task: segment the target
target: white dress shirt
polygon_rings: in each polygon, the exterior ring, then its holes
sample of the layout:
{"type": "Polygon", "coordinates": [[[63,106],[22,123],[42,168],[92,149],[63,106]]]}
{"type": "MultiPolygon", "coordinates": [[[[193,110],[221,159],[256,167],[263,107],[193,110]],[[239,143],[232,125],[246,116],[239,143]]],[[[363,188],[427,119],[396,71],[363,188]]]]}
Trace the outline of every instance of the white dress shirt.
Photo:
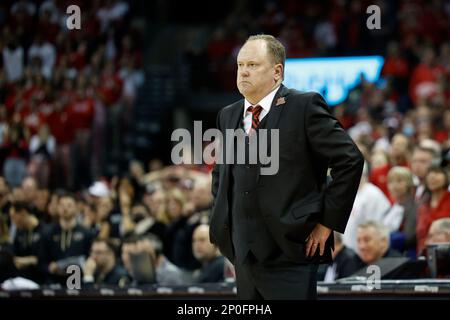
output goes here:
{"type": "Polygon", "coordinates": [[[374,220],[382,223],[386,212],[390,209],[391,205],[388,199],[379,188],[371,183],[368,182],[361,186],[356,195],[351,213],[343,236],[343,241],[346,247],[350,248],[357,251],[357,230],[359,225],[370,220],[374,220]]]}
{"type": "Polygon", "coordinates": [[[243,126],[246,133],[248,134],[251,128],[252,120],[252,113],[247,111],[250,106],[253,106],[260,105],[262,108],[259,118],[260,121],[267,115],[270,110],[272,103],[276,93],[280,86],[278,86],[272,91],[264,97],[264,98],[254,105],[252,105],[246,98],[244,103],[243,118],[243,126]]]}

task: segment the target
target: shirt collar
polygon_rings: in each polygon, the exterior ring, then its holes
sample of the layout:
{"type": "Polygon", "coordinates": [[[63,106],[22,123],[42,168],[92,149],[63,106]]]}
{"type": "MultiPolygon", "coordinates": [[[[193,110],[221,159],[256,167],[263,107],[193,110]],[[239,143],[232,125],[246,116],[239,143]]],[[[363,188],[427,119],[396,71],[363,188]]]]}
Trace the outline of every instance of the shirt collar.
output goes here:
{"type": "MultiPolygon", "coordinates": [[[[257,103],[254,105],[259,105],[267,112],[269,112],[274,98],[276,93],[280,87],[281,86],[278,86],[273,90],[257,103]]],[[[244,102],[244,108],[243,115],[245,118],[247,110],[250,106],[253,106],[246,98],[244,102]]]]}

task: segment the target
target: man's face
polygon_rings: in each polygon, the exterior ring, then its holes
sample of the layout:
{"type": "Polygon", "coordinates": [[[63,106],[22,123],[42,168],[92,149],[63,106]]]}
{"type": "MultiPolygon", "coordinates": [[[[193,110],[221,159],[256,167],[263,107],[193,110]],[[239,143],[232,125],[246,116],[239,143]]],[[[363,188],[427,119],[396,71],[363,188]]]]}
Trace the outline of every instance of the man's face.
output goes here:
{"type": "Polygon", "coordinates": [[[27,178],[23,180],[22,187],[23,193],[24,191],[25,199],[28,201],[33,201],[35,200],[35,196],[37,189],[36,181],[32,178],[27,178]]]}
{"type": "Polygon", "coordinates": [[[9,211],[9,213],[11,220],[16,226],[19,230],[25,228],[25,213],[23,212],[17,212],[12,206],[9,211]]]}
{"type": "MultiPolygon", "coordinates": [[[[262,99],[275,85],[282,75],[282,65],[280,64],[275,65],[271,58],[267,52],[266,44],[264,40],[252,40],[247,42],[246,42],[239,52],[237,59],[237,86],[241,94],[248,99],[262,99]]],[[[249,101],[256,104],[259,101],[249,101]]]]}
{"type": "Polygon", "coordinates": [[[37,190],[36,195],[35,204],[38,210],[39,209],[41,211],[46,211],[47,207],[48,200],[49,196],[49,192],[48,189],[37,190]]]}
{"type": "Polygon", "coordinates": [[[174,220],[178,218],[182,215],[183,212],[182,211],[183,208],[180,202],[179,202],[175,199],[173,197],[169,197],[166,204],[167,206],[167,210],[168,214],[172,220],[174,220]]]}
{"type": "Polygon", "coordinates": [[[61,218],[68,219],[75,217],[77,208],[75,201],[75,200],[70,197],[64,197],[59,200],[59,213],[61,218]]]}
{"type": "Polygon", "coordinates": [[[94,242],[91,249],[91,256],[96,263],[99,268],[102,268],[108,264],[113,258],[113,254],[109,249],[107,245],[103,242],[94,242]]]}
{"type": "Polygon", "coordinates": [[[411,169],[412,173],[422,180],[426,175],[428,170],[431,165],[432,160],[432,156],[431,153],[421,150],[416,150],[413,154],[411,164],[411,169]]]}
{"type": "Polygon", "coordinates": [[[109,197],[102,197],[98,199],[98,203],[97,212],[99,219],[102,221],[106,219],[113,208],[113,204],[111,198],[109,197]]]}
{"type": "Polygon", "coordinates": [[[431,244],[435,244],[444,243],[450,242],[450,233],[442,230],[438,230],[437,228],[430,228],[430,230],[427,236],[425,244],[427,245],[431,244]]]}
{"type": "Polygon", "coordinates": [[[387,239],[382,239],[378,234],[376,230],[372,227],[368,227],[366,228],[358,228],[357,237],[357,242],[358,252],[361,259],[364,263],[369,264],[373,263],[379,259],[383,256],[387,249],[387,239]]]}
{"type": "Polygon", "coordinates": [[[194,232],[192,242],[192,246],[194,257],[201,262],[210,260],[215,255],[216,249],[214,245],[210,243],[209,234],[209,227],[203,225],[198,227],[194,232]]]}
{"type": "Polygon", "coordinates": [[[405,136],[401,135],[395,135],[393,138],[392,142],[391,151],[392,155],[395,156],[395,157],[404,155],[407,151],[408,145],[408,140],[405,136]]]}
{"type": "Polygon", "coordinates": [[[155,191],[149,198],[149,202],[150,210],[152,214],[156,215],[159,213],[161,206],[165,205],[164,204],[165,198],[164,193],[158,190],[159,191],[155,191]]]}

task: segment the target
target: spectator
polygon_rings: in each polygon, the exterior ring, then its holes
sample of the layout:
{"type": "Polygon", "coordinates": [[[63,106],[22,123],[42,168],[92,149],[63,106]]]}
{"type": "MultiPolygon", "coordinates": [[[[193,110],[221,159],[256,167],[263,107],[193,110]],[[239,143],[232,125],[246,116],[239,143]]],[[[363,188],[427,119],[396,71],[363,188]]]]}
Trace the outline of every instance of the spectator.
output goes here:
{"type": "Polygon", "coordinates": [[[36,201],[37,197],[38,185],[36,179],[32,177],[28,176],[28,177],[24,178],[21,185],[21,188],[23,192],[24,201],[28,202],[34,211],[34,202],[36,201]]]}
{"type": "Polygon", "coordinates": [[[442,218],[450,217],[450,191],[448,191],[449,180],[446,170],[436,166],[431,166],[425,178],[425,184],[428,195],[428,200],[418,207],[417,222],[417,253],[421,254],[424,247],[426,238],[431,224],[436,220],[442,218]]]}
{"type": "Polygon", "coordinates": [[[165,199],[165,195],[164,191],[159,188],[155,188],[152,184],[148,184],[145,192],[143,196],[143,202],[150,210],[151,215],[157,220],[167,226],[168,222],[165,218],[165,204],[166,200],[165,199]]]}
{"type": "Polygon", "coordinates": [[[409,86],[409,94],[411,99],[415,104],[435,93],[437,89],[436,81],[439,73],[442,72],[442,67],[436,64],[435,52],[432,47],[425,47],[421,55],[421,63],[413,70],[410,81],[409,86]]]}
{"type": "Polygon", "coordinates": [[[83,280],[84,284],[90,284],[94,283],[98,285],[120,285],[126,283],[127,273],[116,261],[115,248],[111,241],[103,239],[97,239],[93,241],[89,257],[84,264],[83,269],[83,280]]]}
{"type": "Polygon", "coordinates": [[[56,144],[54,153],[52,157],[52,187],[59,187],[68,188],[73,186],[73,175],[71,165],[71,150],[75,135],[75,130],[73,122],[69,117],[70,113],[68,109],[64,107],[63,101],[55,100],[54,108],[47,119],[50,130],[55,139],[56,144]]]}
{"type": "Polygon", "coordinates": [[[96,219],[95,219],[98,236],[99,238],[106,239],[113,238],[117,240],[120,238],[120,226],[122,218],[121,219],[120,213],[114,212],[114,207],[112,198],[108,196],[103,196],[98,198],[96,202],[96,219]]]}
{"type": "Polygon", "coordinates": [[[157,221],[154,216],[151,215],[149,209],[144,203],[138,203],[131,208],[130,216],[124,216],[122,226],[122,230],[125,235],[132,233],[137,236],[143,235],[148,233],[153,234],[157,236],[161,239],[165,239],[166,225],[161,222],[157,221]]]}
{"type": "Polygon", "coordinates": [[[43,1],[39,8],[39,15],[43,15],[46,12],[50,12],[51,14],[51,21],[57,24],[60,14],[59,10],[55,2],[55,0],[46,0],[44,1],[43,1]]]}
{"type": "Polygon", "coordinates": [[[1,147],[0,153],[3,154],[3,164],[3,175],[10,186],[14,187],[20,185],[26,174],[26,164],[29,155],[23,129],[20,125],[11,127],[9,132],[9,136],[6,143],[1,147]]]}
{"type": "Polygon", "coordinates": [[[186,210],[186,204],[187,202],[185,194],[179,189],[176,188],[168,191],[166,199],[166,206],[168,214],[172,222],[167,226],[165,244],[166,254],[170,261],[179,267],[189,270],[196,270],[200,265],[193,255],[191,243],[193,231],[200,222],[197,216],[190,216],[186,210]]]}
{"type": "Polygon", "coordinates": [[[388,172],[388,190],[394,201],[393,205],[383,218],[383,224],[389,228],[391,232],[391,247],[401,252],[408,251],[410,257],[415,257],[416,243],[416,214],[417,208],[414,200],[413,193],[414,184],[411,171],[404,167],[395,166],[388,172]]]}
{"type": "Polygon", "coordinates": [[[395,134],[392,139],[388,154],[389,156],[389,163],[384,166],[373,169],[370,175],[370,182],[372,183],[382,190],[385,195],[390,198],[389,192],[387,186],[387,175],[392,166],[404,166],[408,167],[410,159],[410,143],[409,139],[406,135],[402,134],[395,134]]]}
{"type": "Polygon", "coordinates": [[[202,264],[201,269],[194,273],[194,281],[197,283],[206,283],[223,282],[224,278],[225,258],[220,253],[218,248],[210,242],[209,235],[209,225],[201,224],[195,228],[192,239],[192,250],[196,259],[202,264]]]}
{"type": "Polygon", "coordinates": [[[425,245],[443,243],[450,243],[450,218],[443,218],[433,221],[433,222],[430,227],[425,244],[425,245]]]}
{"type": "Polygon", "coordinates": [[[0,175],[0,214],[8,214],[9,209],[10,195],[10,189],[5,179],[5,178],[0,175]]]}
{"type": "Polygon", "coordinates": [[[337,279],[344,278],[350,276],[357,271],[362,267],[361,263],[358,260],[356,253],[352,249],[345,247],[342,236],[339,232],[334,232],[334,244],[335,248],[332,254],[333,259],[333,263],[327,267],[323,282],[332,282],[337,279]]]}
{"type": "Polygon", "coordinates": [[[52,220],[52,218],[48,212],[47,210],[50,198],[50,193],[49,189],[45,188],[43,188],[36,191],[36,198],[34,202],[34,211],[36,215],[41,222],[45,224],[49,224],[52,220]]]}
{"type": "Polygon", "coordinates": [[[77,211],[76,200],[72,195],[64,194],[59,198],[58,205],[58,222],[53,225],[46,233],[43,238],[39,258],[41,266],[48,275],[48,281],[53,282],[64,282],[66,274],[65,270],[68,266],[73,264],[77,265],[81,265],[85,259],[89,254],[93,237],[92,233],[77,223],[77,211]]]}
{"type": "Polygon", "coordinates": [[[85,85],[81,81],[78,83],[76,100],[71,103],[68,108],[69,118],[73,123],[74,129],[73,159],[75,172],[84,172],[84,175],[74,175],[74,187],[78,189],[89,186],[91,179],[90,163],[91,149],[91,129],[94,113],[94,103],[93,99],[87,96],[85,85]]]}
{"type": "Polygon", "coordinates": [[[19,0],[11,6],[11,11],[10,9],[11,14],[16,14],[21,11],[24,11],[28,16],[32,16],[34,15],[36,11],[36,7],[35,4],[30,1],[26,0],[19,0]]]}
{"type": "Polygon", "coordinates": [[[364,167],[359,189],[358,190],[346,229],[344,235],[344,243],[346,247],[356,250],[357,248],[357,229],[359,225],[370,220],[373,220],[381,222],[385,214],[390,209],[390,203],[388,199],[380,189],[368,181],[368,167],[366,162],[364,167]]]}
{"type": "Polygon", "coordinates": [[[40,74],[44,76],[46,79],[50,79],[53,72],[53,68],[55,64],[56,58],[56,51],[54,45],[46,41],[41,34],[38,34],[35,39],[35,40],[31,46],[28,50],[28,58],[30,61],[37,57],[41,62],[41,67],[40,74]]]}
{"type": "Polygon", "coordinates": [[[18,42],[18,38],[12,38],[9,42],[9,44],[3,48],[3,64],[5,69],[6,77],[7,81],[11,83],[17,82],[22,79],[24,72],[24,51],[22,46],[18,42]]]}
{"type": "Polygon", "coordinates": [[[31,137],[29,149],[31,156],[29,166],[29,171],[30,175],[34,176],[39,183],[40,187],[47,187],[48,185],[50,173],[50,162],[51,158],[55,151],[56,142],[54,137],[50,133],[48,125],[45,124],[40,127],[38,134],[31,137]]]}
{"type": "Polygon", "coordinates": [[[181,270],[167,259],[163,254],[163,243],[159,238],[151,234],[150,234],[136,238],[133,237],[125,241],[125,242],[122,248],[122,261],[132,279],[134,284],[143,284],[143,279],[150,279],[153,277],[155,282],[160,285],[182,285],[186,277],[181,270]],[[146,265],[138,265],[140,259],[148,264],[146,265]],[[142,259],[142,257],[147,257],[147,259],[142,259]]]}
{"type": "Polygon", "coordinates": [[[414,150],[412,157],[411,166],[411,170],[414,175],[416,188],[415,199],[418,204],[423,201],[423,197],[425,192],[425,178],[428,171],[430,167],[437,157],[437,154],[431,149],[418,146],[414,150]]]}
{"type": "Polygon", "coordinates": [[[389,238],[389,229],[381,223],[376,221],[368,221],[358,226],[357,240],[358,248],[358,256],[364,265],[367,266],[372,264],[385,257],[401,257],[400,253],[390,247],[389,238]]]}
{"type": "Polygon", "coordinates": [[[370,160],[370,167],[372,170],[376,170],[377,168],[386,167],[390,164],[389,163],[388,155],[384,150],[380,149],[374,149],[371,155],[370,160]]]}
{"type": "Polygon", "coordinates": [[[125,17],[129,10],[129,5],[127,2],[118,0],[109,0],[111,1],[106,1],[105,5],[100,8],[97,13],[97,17],[100,22],[101,29],[102,33],[105,32],[112,23],[119,21],[125,17]]]}
{"type": "Polygon", "coordinates": [[[32,290],[39,289],[39,285],[31,280],[18,276],[18,272],[16,267],[15,267],[13,255],[9,252],[5,251],[0,251],[0,288],[7,291],[18,290],[32,290]]]}
{"type": "Polygon", "coordinates": [[[41,284],[43,281],[43,276],[38,267],[38,260],[39,250],[44,232],[44,228],[36,216],[32,215],[29,207],[26,202],[16,202],[11,205],[9,213],[11,220],[17,228],[13,243],[14,263],[18,271],[18,275],[41,284]]]}

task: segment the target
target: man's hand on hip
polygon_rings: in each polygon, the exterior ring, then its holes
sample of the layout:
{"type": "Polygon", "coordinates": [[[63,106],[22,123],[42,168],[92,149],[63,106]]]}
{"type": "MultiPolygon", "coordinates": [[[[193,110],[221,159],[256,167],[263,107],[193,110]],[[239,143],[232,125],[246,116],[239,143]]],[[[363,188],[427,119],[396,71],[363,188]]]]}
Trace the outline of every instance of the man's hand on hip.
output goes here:
{"type": "Polygon", "coordinates": [[[314,228],[311,233],[306,240],[306,255],[307,257],[311,257],[315,255],[317,248],[318,247],[319,247],[320,255],[321,257],[323,255],[325,247],[325,243],[332,231],[333,230],[319,223],[314,227],[314,228]]]}

